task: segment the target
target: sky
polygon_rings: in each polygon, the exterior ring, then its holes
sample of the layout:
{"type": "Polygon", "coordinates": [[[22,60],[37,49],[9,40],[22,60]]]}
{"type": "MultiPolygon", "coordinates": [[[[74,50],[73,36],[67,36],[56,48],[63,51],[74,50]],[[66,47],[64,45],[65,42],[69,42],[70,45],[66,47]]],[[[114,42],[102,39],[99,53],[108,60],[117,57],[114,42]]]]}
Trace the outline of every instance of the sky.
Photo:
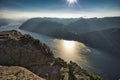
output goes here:
{"type": "Polygon", "coordinates": [[[85,18],[94,17],[103,17],[116,16],[120,16],[120,0],[77,0],[77,2],[72,4],[68,3],[68,1],[66,0],[0,0],[0,18],[23,18],[40,17],[50,17],[67,18],[72,18],[87,17],[85,18]]]}

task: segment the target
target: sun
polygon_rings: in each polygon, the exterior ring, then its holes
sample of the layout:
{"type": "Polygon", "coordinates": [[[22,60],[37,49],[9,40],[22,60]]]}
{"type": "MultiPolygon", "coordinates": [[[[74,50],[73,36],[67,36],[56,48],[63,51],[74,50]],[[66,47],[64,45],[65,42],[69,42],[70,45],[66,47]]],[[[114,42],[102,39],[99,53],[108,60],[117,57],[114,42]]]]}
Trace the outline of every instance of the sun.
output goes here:
{"type": "Polygon", "coordinates": [[[67,0],[67,2],[70,6],[71,5],[75,4],[79,1],[75,0],[67,0]]]}

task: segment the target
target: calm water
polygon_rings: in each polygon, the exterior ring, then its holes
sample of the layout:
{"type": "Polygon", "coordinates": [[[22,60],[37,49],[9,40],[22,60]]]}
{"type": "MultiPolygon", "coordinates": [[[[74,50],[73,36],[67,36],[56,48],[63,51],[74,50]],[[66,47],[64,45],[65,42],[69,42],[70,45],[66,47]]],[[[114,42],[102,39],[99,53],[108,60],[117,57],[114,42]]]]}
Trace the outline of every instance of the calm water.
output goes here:
{"type": "Polygon", "coordinates": [[[116,58],[105,53],[99,50],[94,49],[86,46],[85,44],[75,41],[64,40],[56,39],[45,36],[38,34],[27,31],[21,30],[18,29],[19,25],[19,24],[15,25],[12,25],[4,26],[0,28],[0,31],[5,30],[10,30],[15,29],[23,33],[24,34],[29,34],[33,36],[33,37],[38,39],[42,42],[46,44],[50,47],[53,52],[55,56],[56,57],[60,57],[66,61],[68,62],[72,60],[73,61],[77,63],[83,68],[87,70],[92,73],[96,73],[101,75],[109,80],[115,80],[119,78],[120,76],[120,59],[116,58]]]}

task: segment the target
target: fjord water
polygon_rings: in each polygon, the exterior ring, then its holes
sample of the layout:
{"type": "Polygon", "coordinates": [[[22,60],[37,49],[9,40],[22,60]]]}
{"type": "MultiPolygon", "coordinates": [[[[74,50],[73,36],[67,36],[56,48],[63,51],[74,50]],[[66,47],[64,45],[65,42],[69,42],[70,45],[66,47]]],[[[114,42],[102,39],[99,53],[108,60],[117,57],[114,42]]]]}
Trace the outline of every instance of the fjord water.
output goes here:
{"type": "Polygon", "coordinates": [[[116,57],[114,57],[105,52],[95,49],[92,48],[87,46],[84,44],[80,42],[74,41],[64,40],[60,39],[56,39],[45,36],[31,32],[18,29],[20,24],[16,24],[18,25],[9,25],[1,27],[0,26],[0,31],[7,30],[11,30],[15,29],[19,31],[23,34],[29,34],[35,38],[39,39],[42,42],[49,46],[53,52],[55,56],[56,57],[60,57],[66,61],[69,62],[69,61],[73,61],[77,63],[83,68],[87,70],[92,73],[93,73],[97,74],[96,73],[101,75],[105,78],[109,80],[114,80],[119,78],[120,76],[120,59],[116,57]]]}

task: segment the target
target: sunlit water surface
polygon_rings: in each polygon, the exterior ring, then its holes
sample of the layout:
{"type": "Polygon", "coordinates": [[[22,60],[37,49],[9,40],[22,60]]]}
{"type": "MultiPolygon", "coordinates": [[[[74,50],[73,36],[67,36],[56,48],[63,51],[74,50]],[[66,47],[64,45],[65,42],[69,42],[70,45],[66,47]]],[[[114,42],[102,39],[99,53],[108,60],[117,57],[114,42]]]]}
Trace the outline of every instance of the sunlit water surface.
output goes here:
{"type": "Polygon", "coordinates": [[[87,65],[88,63],[85,56],[82,54],[87,54],[87,52],[91,51],[83,44],[76,41],[61,40],[56,39],[55,38],[51,44],[50,44],[52,48],[52,49],[55,54],[54,55],[56,56],[54,57],[59,57],[63,59],[68,62],[73,61],[79,64],[80,65],[85,67],[86,63],[87,65]]]}

